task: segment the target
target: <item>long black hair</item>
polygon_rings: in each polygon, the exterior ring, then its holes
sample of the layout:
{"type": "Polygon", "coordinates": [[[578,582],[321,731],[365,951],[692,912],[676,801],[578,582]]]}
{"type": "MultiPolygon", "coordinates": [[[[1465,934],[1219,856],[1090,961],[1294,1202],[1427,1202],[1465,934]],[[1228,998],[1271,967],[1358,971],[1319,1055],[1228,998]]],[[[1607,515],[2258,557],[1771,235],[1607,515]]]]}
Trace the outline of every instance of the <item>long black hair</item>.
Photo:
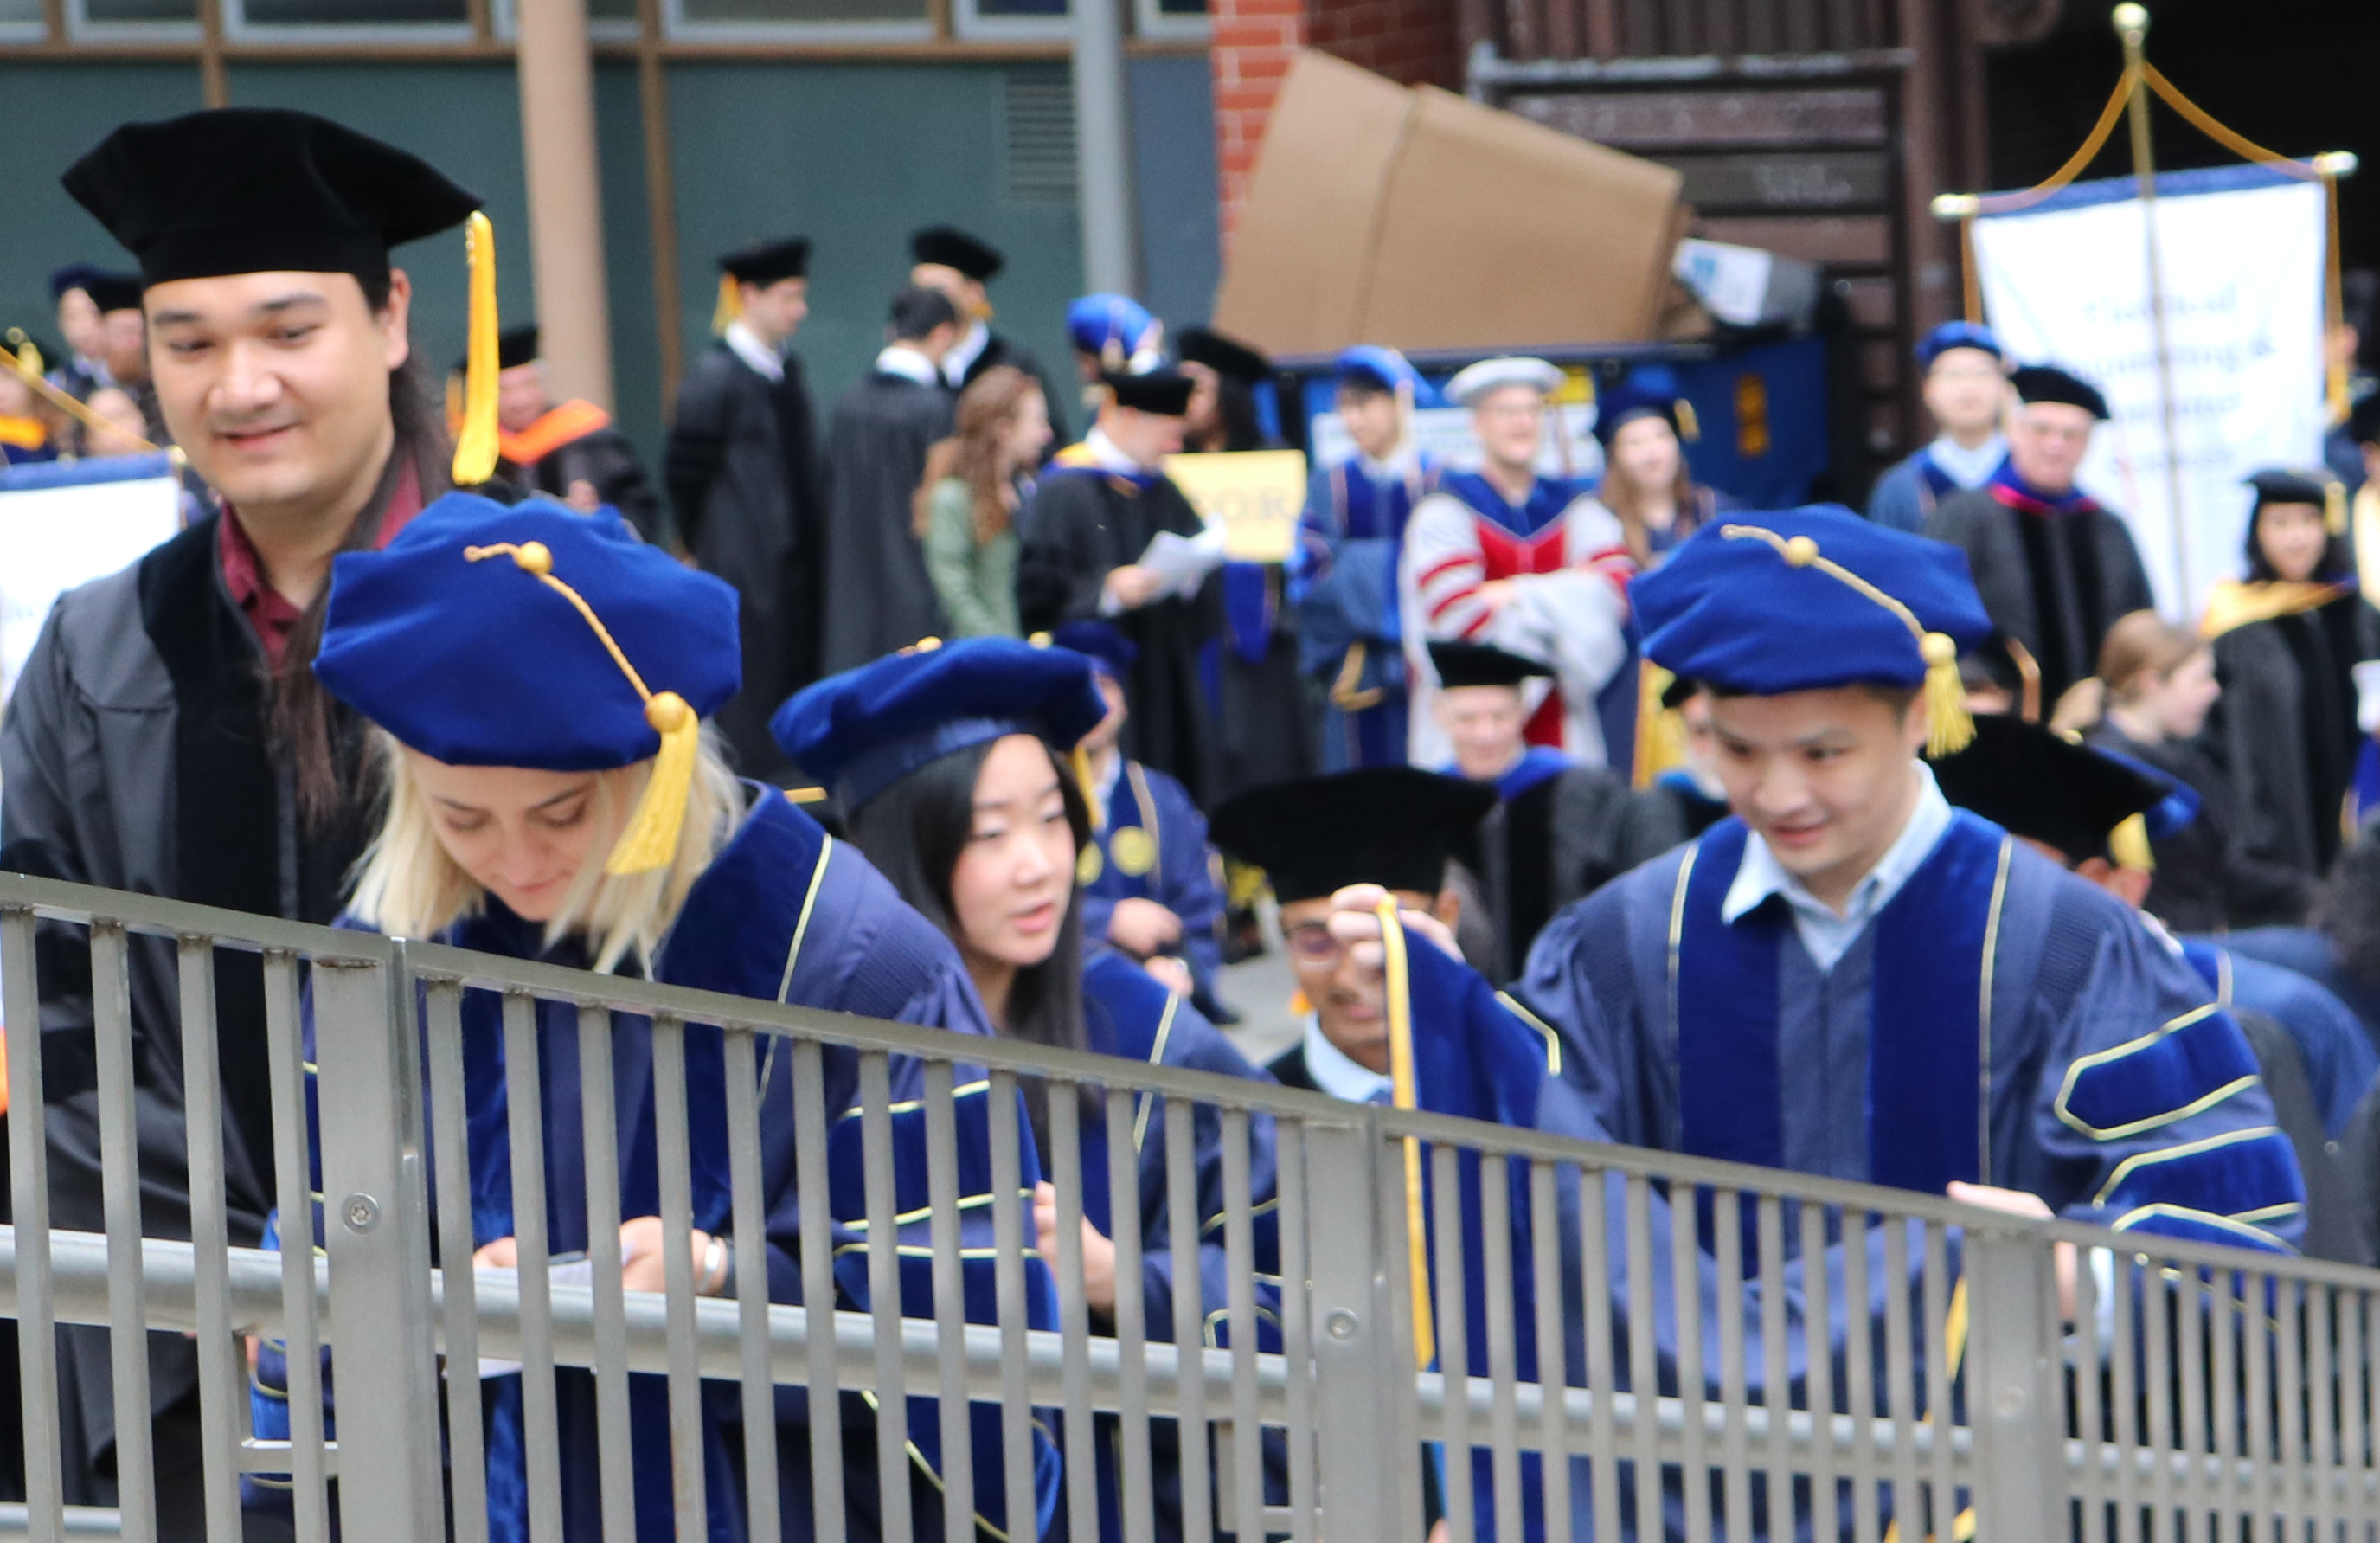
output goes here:
{"type": "MultiPolygon", "coordinates": [[[[951,881],[957,862],[973,835],[975,797],[981,771],[996,741],[989,741],[941,757],[889,786],[847,818],[849,837],[909,905],[958,944],[960,929],[951,898],[951,881]]],[[[1081,893],[1078,886],[1072,888],[1054,949],[1041,964],[1018,968],[1003,1025],[995,1026],[1002,1036],[1069,1050],[1088,1049],[1083,1005],[1081,893]]],[[[1056,750],[1048,751],[1078,853],[1092,839],[1088,808],[1080,786],[1056,750]]],[[[1028,1108],[1042,1151],[1049,1150],[1045,1093],[1038,1087],[1027,1087],[1028,1108]]]]}
{"type": "MultiPolygon", "coordinates": [[[[2252,513],[2244,540],[2244,553],[2250,580],[2253,582],[2274,582],[2281,577],[2265,554],[2260,540],[2262,516],[2272,503],[2261,501],[2252,513]]],[[[2327,533],[2325,547],[2312,578],[2335,580],[2354,573],[2354,567],[2344,538],[2335,530],[2327,533]]]]}

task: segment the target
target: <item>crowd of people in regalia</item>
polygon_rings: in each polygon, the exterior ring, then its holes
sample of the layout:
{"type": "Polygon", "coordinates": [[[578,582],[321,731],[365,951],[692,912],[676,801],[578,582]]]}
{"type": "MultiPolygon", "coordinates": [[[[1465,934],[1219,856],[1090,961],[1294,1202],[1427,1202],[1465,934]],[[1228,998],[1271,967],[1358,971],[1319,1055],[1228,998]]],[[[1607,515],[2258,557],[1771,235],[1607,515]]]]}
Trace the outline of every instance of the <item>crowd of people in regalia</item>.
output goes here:
{"type": "MultiPolygon", "coordinates": [[[[1003,254],[955,227],[921,228],[889,273],[882,351],[821,413],[801,358],[810,243],[783,234],[721,257],[716,338],[679,384],[657,480],[604,410],[548,391],[537,330],[482,317],[443,393],[411,348],[412,282],[390,250],[478,220],[481,200],[414,154],[306,113],[231,108],[116,128],[64,173],[65,187],[129,252],[131,271],[61,270],[55,350],[28,344],[0,378],[0,442],[11,461],[179,447],[192,492],[186,529],[127,569],[66,592],[46,620],[0,723],[0,869],[1425,1110],[2251,1249],[2380,1264],[2380,619],[2359,590],[2359,543],[2380,529],[2380,396],[2338,426],[2331,464],[2264,469],[2242,489],[2242,561],[2188,621],[2161,610],[2126,522],[2080,480],[2109,405],[2081,371],[2010,358],[1981,325],[1943,326],[1918,351],[1937,438],[1880,480],[1868,508],[1755,509],[1694,475],[1694,415],[1660,368],[1608,377],[1500,354],[1434,380],[1387,346],[1347,348],[1330,377],[1345,455],[1318,460],[1285,559],[1233,557],[1170,473],[1182,457],[1278,447],[1285,395],[1261,351],[1106,293],[1073,302],[1056,371],[990,325],[1003,254]],[[1294,1040],[1260,1063],[1244,1051],[1231,964],[1281,948],[1299,990],[1294,1040]],[[1425,447],[1421,411],[1468,418],[1466,454],[1425,447]],[[1390,911],[1408,940],[1395,1005],[1379,946],[1390,911]],[[1570,443],[1571,407],[1591,399],[1593,447],[1570,443]]],[[[1229,1343],[1226,1172],[1251,1186],[1259,1348],[1278,1349],[1281,1250],[1270,1123],[1192,1114],[1198,1258],[1174,1257],[1166,1102],[1151,1102],[1134,1172],[1111,1172],[1105,1102],[1061,1111],[1035,1083],[1014,1089],[1031,1214],[1025,1312],[1052,1329],[1068,1294],[1113,1331],[1119,1217],[1135,1217],[1148,1335],[1190,1318],[1229,1343]]],[[[717,1032],[687,1027],[695,1289],[864,1309],[876,1276],[857,1188],[831,1187],[832,1268],[806,1270],[793,1057],[733,1072],[717,1032]],[[735,1238],[722,1087],[757,1074],[766,1238],[735,1238]]],[[[629,1289],[662,1290],[666,1270],[648,1025],[616,1020],[619,1243],[591,1238],[574,1007],[540,1004],[547,1248],[616,1257],[629,1289]]],[[[117,1410],[105,1330],[60,1330],[58,1447],[71,1502],[113,1504],[120,1418],[152,1420],[161,1537],[202,1529],[196,1348],[152,1335],[148,1412],[117,1410]]],[[[227,953],[215,966],[232,1241],[306,1248],[322,1220],[279,1209],[260,962],[227,953]]],[[[563,1537],[594,1538],[625,1482],[639,1538],[674,1536],[673,1411],[661,1378],[628,1379],[633,1473],[605,1472],[595,1380],[565,1369],[540,1439],[558,1445],[563,1537]]],[[[92,989],[59,935],[40,968],[53,1224],[106,1231],[92,989]]],[[[944,1537],[941,1416],[843,1397],[841,1537],[944,1537]],[[906,1443],[908,1485],[882,1488],[884,1442],[906,1443]]],[[[145,1225],[187,1236],[177,960],[171,939],[128,941],[145,1225]]],[[[1009,1493],[997,1419],[975,1423],[977,1525],[990,1537],[1065,1536],[1087,1485],[1102,1538],[1125,1536],[1120,1444],[1071,1440],[1037,1420],[1031,1493],[1009,1493]]],[[[475,1268],[517,1269],[502,1002],[472,991],[462,1006],[475,1268]]],[[[773,1432],[724,1395],[699,1406],[711,1537],[746,1536],[740,1452],[773,1440],[788,1532],[811,1528],[815,1403],[781,1399],[773,1432]]],[[[994,1087],[954,1095],[966,1310],[991,1311],[994,1087]]],[[[489,1536],[530,1537],[532,1405],[517,1371],[484,1383],[489,1536]]],[[[921,1064],[892,1057],[889,1120],[902,1204],[928,1190],[921,1064]]],[[[1181,1535],[1184,1451],[1165,1426],[1143,1471],[1160,1538],[1181,1535]]],[[[285,1347],[255,1347],[256,1431],[290,1431],[285,1347]]],[[[247,1475],[242,1498],[261,1537],[290,1513],[286,1476],[247,1475]]],[[[854,1051],[821,1056],[830,1119],[866,1102],[854,1051]]],[[[1622,1292],[1613,1312],[1643,1312],[1669,1379],[1678,1315],[1622,1292]]],[[[929,1311],[938,1278],[904,1252],[903,1306],[929,1311]]],[[[1423,1452],[1434,1525],[1459,1452],[1423,1452]]],[[[1528,1336],[1520,1375],[1585,1378],[1528,1336]]],[[[829,1160],[856,1163],[861,1122],[832,1120],[829,1160]]],[[[1478,1454],[1478,1527],[1494,1536],[1494,1475],[1478,1454]]],[[[1270,1441],[1261,1464],[1279,1504],[1290,1454],[1270,1441]]],[[[1866,1331],[1844,1306],[1808,1336],[1866,1331]]]]}

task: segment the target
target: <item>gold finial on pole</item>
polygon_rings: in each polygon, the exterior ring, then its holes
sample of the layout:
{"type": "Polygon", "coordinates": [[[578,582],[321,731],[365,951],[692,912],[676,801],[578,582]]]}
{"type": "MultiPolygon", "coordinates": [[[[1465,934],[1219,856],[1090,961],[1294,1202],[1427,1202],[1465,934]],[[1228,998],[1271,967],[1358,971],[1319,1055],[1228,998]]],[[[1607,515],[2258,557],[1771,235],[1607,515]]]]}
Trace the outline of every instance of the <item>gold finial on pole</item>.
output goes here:
{"type": "Polygon", "coordinates": [[[2115,7],[2113,14],[2114,26],[2129,48],[2138,48],[2143,41],[2150,26],[2149,13],[2144,6],[2129,1],[2115,7]]]}
{"type": "Polygon", "coordinates": [[[2183,503],[2184,486],[2179,449],[2179,423],[2157,224],[2155,173],[2144,43],[2150,19],[2144,6],[2128,2],[2115,8],[2114,21],[2123,43],[2131,89],[2129,127],[2143,225],[2151,326],[2158,383],[2175,573],[2180,588],[2180,601],[2186,609],[2195,604],[2195,592],[2183,503]]]}
{"type": "Polygon", "coordinates": [[[1937,196],[1930,204],[1930,213],[1939,222],[1945,223],[1973,218],[1980,213],[1981,200],[1976,194],[1947,193],[1937,196]]]}

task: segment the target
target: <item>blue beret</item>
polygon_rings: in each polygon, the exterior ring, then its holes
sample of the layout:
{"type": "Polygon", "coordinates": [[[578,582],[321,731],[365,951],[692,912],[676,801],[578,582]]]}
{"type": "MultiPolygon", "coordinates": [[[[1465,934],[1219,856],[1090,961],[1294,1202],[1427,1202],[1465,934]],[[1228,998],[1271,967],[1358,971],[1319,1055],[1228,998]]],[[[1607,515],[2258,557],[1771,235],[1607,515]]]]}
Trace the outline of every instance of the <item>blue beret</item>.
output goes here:
{"type": "Polygon", "coordinates": [[[975,638],[894,654],[818,682],[783,704],[771,723],[777,743],[806,772],[825,784],[848,814],[904,777],[948,755],[1014,734],[1031,734],[1062,749],[1070,748],[1107,713],[1089,659],[1070,650],[1041,647],[1009,638],[975,638]]]}
{"type": "Polygon", "coordinates": [[[1101,673],[1119,679],[1130,672],[1138,659],[1139,649],[1115,627],[1104,622],[1085,620],[1062,624],[1049,638],[1053,645],[1088,657],[1101,673]]]}
{"type": "Polygon", "coordinates": [[[1098,357],[1114,371],[1153,361],[1158,343],[1159,323],[1149,311],[1130,298],[1112,294],[1092,294],[1072,301],[1066,310],[1066,328],[1075,350],[1098,357]]]}
{"type": "Polygon", "coordinates": [[[1393,392],[1402,384],[1412,387],[1415,407],[1441,406],[1440,395],[1398,350],[1378,346],[1361,345],[1343,349],[1335,361],[1335,376],[1340,383],[1357,384],[1373,390],[1393,392]]]}
{"type": "Polygon", "coordinates": [[[508,507],[473,492],[452,492],[427,506],[384,550],[337,556],[315,674],[333,695],[412,748],[448,764],[521,767],[570,772],[618,769],[658,755],[662,735],[648,719],[646,694],[675,693],[700,717],[711,716],[739,687],[741,657],[735,591],[644,543],[611,511],[588,516],[544,499],[508,507]],[[641,692],[606,646],[605,633],[646,686],[641,692]],[[513,552],[541,545],[546,577],[540,578],[534,553],[513,552]],[[602,627],[600,632],[559,585],[576,594],[602,627]]]}
{"type": "Polygon", "coordinates": [[[1940,356],[1955,349],[1971,348],[1991,355],[1996,360],[2005,358],[2005,351],[1993,331],[1980,324],[1960,321],[1945,323],[1933,329],[1917,346],[1915,356],[1920,368],[1930,368],[1940,356]]]}
{"type": "Polygon", "coordinates": [[[1766,696],[1860,684],[1916,687],[1992,632],[1963,553],[1955,547],[1872,524],[1838,505],[1817,505],[1790,512],[1733,515],[1701,529],[1673,552],[1664,566],[1634,581],[1629,592],[1648,658],[1676,674],[1730,692],[1766,696]],[[1937,635],[1949,639],[1949,658],[1939,658],[1945,645],[1927,640],[1937,635]]]}

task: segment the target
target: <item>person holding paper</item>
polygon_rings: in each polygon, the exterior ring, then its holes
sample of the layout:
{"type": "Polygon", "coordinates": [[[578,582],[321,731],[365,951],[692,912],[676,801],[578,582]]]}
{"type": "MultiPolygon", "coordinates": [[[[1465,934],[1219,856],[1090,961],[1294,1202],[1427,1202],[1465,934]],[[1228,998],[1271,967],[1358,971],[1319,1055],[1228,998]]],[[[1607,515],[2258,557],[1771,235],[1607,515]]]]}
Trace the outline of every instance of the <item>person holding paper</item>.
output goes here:
{"type": "Polygon", "coordinates": [[[1940,501],[1984,486],[2005,462],[2009,444],[2003,430],[2011,397],[2004,351],[1992,332],[1973,322],[1953,322],[1939,325],[1918,345],[1915,360],[1925,372],[1922,393],[1926,408],[1940,431],[1937,438],[1886,471],[1872,492],[1865,517],[1891,529],[1917,534],[1940,501]]]}
{"type": "Polygon", "coordinates": [[[1536,709],[1524,731],[1529,743],[1558,749],[1590,766],[1608,763],[1607,740],[1597,697],[1628,660],[1626,584],[1635,570],[1620,521],[1585,488],[1567,478],[1543,478],[1536,468],[1561,371],[1540,358],[1499,358],[1471,365],[1449,382],[1447,395],[1471,409],[1483,461],[1478,471],[1449,473],[1415,509],[1402,556],[1400,588],[1412,706],[1408,751],[1415,765],[1442,765],[1450,752],[1431,705],[1438,681],[1426,647],[1433,639],[1486,643],[1545,664],[1552,670],[1556,686],[1536,709]]]}
{"type": "Polygon", "coordinates": [[[1020,516],[1019,611],[1026,631],[1048,630],[1066,621],[1109,619],[1139,652],[1124,684],[1131,714],[1123,741],[1126,754],[1177,779],[1203,807],[1220,787],[1217,756],[1201,685],[1200,653],[1217,630],[1220,599],[1208,578],[1222,561],[1221,529],[1210,532],[1162,468],[1164,457],[1180,451],[1193,382],[1171,368],[1103,375],[1098,420],[1084,442],[1058,453],[1020,516]]]}

